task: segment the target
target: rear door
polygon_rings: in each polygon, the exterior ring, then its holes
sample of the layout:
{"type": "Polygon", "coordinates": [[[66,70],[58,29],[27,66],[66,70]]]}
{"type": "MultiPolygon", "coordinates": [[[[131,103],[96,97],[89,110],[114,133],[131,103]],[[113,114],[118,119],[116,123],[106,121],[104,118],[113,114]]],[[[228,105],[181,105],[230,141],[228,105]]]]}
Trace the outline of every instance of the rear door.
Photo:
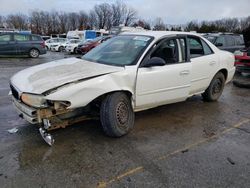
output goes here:
{"type": "Polygon", "coordinates": [[[192,65],[191,83],[191,87],[189,95],[191,95],[202,92],[208,87],[210,83],[212,78],[215,74],[218,69],[219,63],[219,59],[218,55],[214,53],[207,43],[202,39],[200,37],[194,36],[188,36],[188,42],[190,58],[192,65]]]}
{"type": "Polygon", "coordinates": [[[146,57],[144,61],[145,61],[154,57],[160,58],[164,60],[166,64],[164,66],[142,67],[138,68],[136,88],[136,108],[138,109],[149,108],[165,104],[181,101],[185,100],[188,96],[190,87],[191,73],[191,63],[187,60],[186,45],[186,37],[181,38],[170,38],[164,39],[153,48],[151,53],[146,57]]]}
{"type": "Polygon", "coordinates": [[[16,48],[19,55],[26,54],[28,53],[31,48],[31,42],[30,35],[20,34],[14,34],[14,41],[16,41],[16,48]]]}
{"type": "Polygon", "coordinates": [[[16,53],[15,48],[15,43],[12,39],[12,34],[1,34],[0,37],[0,55],[9,55],[14,54],[16,53]]]}

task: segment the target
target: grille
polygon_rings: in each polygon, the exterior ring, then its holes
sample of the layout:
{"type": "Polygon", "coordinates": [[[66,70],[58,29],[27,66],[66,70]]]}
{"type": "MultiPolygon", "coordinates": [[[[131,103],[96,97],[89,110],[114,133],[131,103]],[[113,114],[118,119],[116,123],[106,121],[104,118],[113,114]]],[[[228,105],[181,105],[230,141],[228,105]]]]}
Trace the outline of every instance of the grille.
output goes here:
{"type": "Polygon", "coordinates": [[[19,94],[17,90],[11,85],[10,86],[12,94],[14,97],[15,98],[18,100],[19,100],[19,94]]]}

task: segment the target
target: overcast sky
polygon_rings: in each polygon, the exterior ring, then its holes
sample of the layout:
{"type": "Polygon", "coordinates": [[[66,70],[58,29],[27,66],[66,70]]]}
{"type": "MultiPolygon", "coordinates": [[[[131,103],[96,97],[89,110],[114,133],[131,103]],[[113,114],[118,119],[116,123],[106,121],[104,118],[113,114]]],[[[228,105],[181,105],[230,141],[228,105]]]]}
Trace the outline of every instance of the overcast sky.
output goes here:
{"type": "MultiPolygon", "coordinates": [[[[224,18],[229,17],[245,17],[250,16],[250,0],[124,0],[122,1],[134,8],[138,11],[138,16],[144,19],[149,20],[153,20],[157,17],[162,17],[166,23],[173,24],[183,24],[188,21],[195,20],[212,20],[224,18]]],[[[104,2],[111,3],[117,0],[0,0],[0,14],[6,15],[12,13],[24,13],[28,14],[32,10],[45,10],[50,11],[52,10],[65,11],[69,12],[83,10],[87,12],[96,4],[99,4],[104,2]]]]}

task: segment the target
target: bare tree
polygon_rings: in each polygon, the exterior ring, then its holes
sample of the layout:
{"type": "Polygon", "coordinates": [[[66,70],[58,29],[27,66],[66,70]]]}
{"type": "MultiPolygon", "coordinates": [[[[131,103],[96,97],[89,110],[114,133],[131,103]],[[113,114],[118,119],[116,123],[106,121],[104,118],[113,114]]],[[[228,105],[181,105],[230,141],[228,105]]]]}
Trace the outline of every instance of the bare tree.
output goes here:
{"type": "Polygon", "coordinates": [[[97,27],[99,29],[109,29],[112,25],[112,19],[111,21],[112,15],[111,6],[109,4],[105,3],[99,5],[95,5],[94,10],[93,8],[92,17],[93,15],[96,19],[97,27]]]}
{"type": "Polygon", "coordinates": [[[53,33],[65,33],[60,31],[59,22],[59,13],[55,11],[53,11],[52,13],[51,11],[50,17],[49,15],[51,22],[51,29],[53,33]]]}
{"type": "Polygon", "coordinates": [[[88,20],[89,18],[87,14],[83,11],[79,12],[79,28],[77,29],[82,30],[87,29],[89,27],[88,24],[88,20]]]}
{"type": "Polygon", "coordinates": [[[199,25],[197,21],[193,21],[189,22],[186,24],[185,31],[198,31],[199,27],[199,25]]]}
{"type": "Polygon", "coordinates": [[[250,27],[250,16],[246,17],[248,18],[242,18],[240,21],[239,26],[240,24],[240,29],[243,30],[248,29],[246,28],[250,27]]]}
{"type": "Polygon", "coordinates": [[[94,10],[90,11],[89,15],[88,24],[91,29],[95,29],[99,27],[98,26],[97,16],[94,10]]]}
{"type": "Polygon", "coordinates": [[[71,13],[69,13],[68,16],[68,29],[71,30],[75,30],[79,28],[79,15],[77,13],[73,12],[71,13]]]}
{"type": "Polygon", "coordinates": [[[136,10],[130,7],[127,7],[126,10],[124,22],[124,25],[127,26],[131,25],[136,18],[137,14],[136,10]]]}
{"type": "Polygon", "coordinates": [[[127,5],[125,4],[121,1],[116,1],[115,3],[111,5],[112,11],[111,9],[112,13],[112,26],[119,26],[119,25],[124,23],[124,21],[126,14],[127,9],[127,5]]]}
{"type": "Polygon", "coordinates": [[[39,34],[43,34],[42,31],[42,24],[44,21],[41,15],[41,12],[37,11],[33,11],[30,16],[30,26],[31,24],[30,28],[33,33],[39,34]]]}
{"type": "Polygon", "coordinates": [[[68,19],[68,15],[66,13],[62,12],[58,14],[58,20],[59,32],[62,33],[66,33],[67,29],[68,31],[67,27],[68,23],[67,25],[68,19]]]}
{"type": "Polygon", "coordinates": [[[159,17],[155,19],[153,30],[157,30],[161,31],[162,30],[166,30],[166,26],[163,21],[162,18],[159,17]]]}
{"type": "Polygon", "coordinates": [[[0,14],[0,27],[4,27],[5,20],[4,16],[1,16],[0,14]]]}
{"type": "Polygon", "coordinates": [[[22,30],[27,30],[28,28],[28,19],[27,15],[21,14],[10,14],[12,15],[8,15],[6,21],[6,22],[8,26],[8,27],[17,29],[22,30]]]}

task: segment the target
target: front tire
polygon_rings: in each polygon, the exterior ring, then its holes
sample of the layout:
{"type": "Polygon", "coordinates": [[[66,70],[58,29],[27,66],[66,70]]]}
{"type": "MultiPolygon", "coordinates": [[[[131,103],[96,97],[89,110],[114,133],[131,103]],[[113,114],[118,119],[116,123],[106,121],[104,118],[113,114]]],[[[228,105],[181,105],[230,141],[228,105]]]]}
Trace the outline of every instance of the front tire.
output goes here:
{"type": "Polygon", "coordinates": [[[77,51],[77,48],[74,48],[73,53],[75,54],[79,53],[77,51]]]}
{"type": "Polygon", "coordinates": [[[39,50],[35,49],[31,49],[29,52],[29,57],[34,58],[38,58],[40,54],[39,50]]]}
{"type": "Polygon", "coordinates": [[[59,52],[62,52],[64,49],[63,45],[62,47],[61,45],[58,49],[59,52]]]}
{"type": "Polygon", "coordinates": [[[134,125],[134,114],[130,99],[128,97],[125,93],[120,92],[116,92],[107,96],[102,102],[101,108],[100,111],[100,118],[103,129],[106,135],[113,137],[120,137],[127,134],[133,127],[134,125]]]}
{"type": "Polygon", "coordinates": [[[205,101],[210,102],[217,101],[221,95],[223,91],[225,84],[225,77],[223,73],[222,72],[218,72],[214,77],[209,86],[202,95],[202,96],[204,100],[205,101]]]}

